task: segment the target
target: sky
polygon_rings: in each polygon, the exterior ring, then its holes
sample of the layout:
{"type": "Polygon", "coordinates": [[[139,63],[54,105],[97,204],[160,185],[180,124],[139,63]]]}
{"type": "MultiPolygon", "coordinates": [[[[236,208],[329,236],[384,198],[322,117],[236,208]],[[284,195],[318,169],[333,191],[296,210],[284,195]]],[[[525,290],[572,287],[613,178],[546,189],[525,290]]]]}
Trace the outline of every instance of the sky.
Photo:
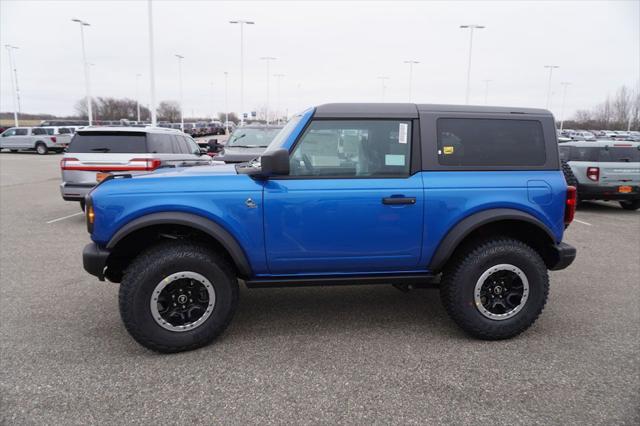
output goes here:
{"type": "MultiPolygon", "coordinates": [[[[470,31],[458,27],[466,23],[486,26],[474,32],[469,104],[485,104],[485,80],[489,80],[488,105],[546,107],[549,72],[543,65],[557,65],[552,77],[551,109],[558,118],[562,112],[562,82],[569,82],[564,116],[569,117],[578,109],[591,108],[624,85],[637,91],[640,80],[640,1],[411,1],[407,2],[359,1],[273,1],[245,2],[153,0],[156,89],[156,100],[179,100],[178,60],[174,54],[183,55],[184,116],[204,116],[225,110],[225,70],[228,74],[228,110],[240,112],[240,27],[228,22],[235,19],[255,20],[255,25],[245,26],[245,112],[266,106],[269,86],[269,107],[291,114],[313,105],[331,102],[378,102],[383,101],[382,76],[387,77],[384,102],[409,102],[409,60],[420,61],[413,67],[412,100],[419,103],[465,104],[470,31]],[[268,81],[265,56],[277,57],[271,63],[268,81]],[[278,92],[275,74],[283,74],[278,92]]],[[[85,30],[87,61],[95,65],[90,67],[91,91],[94,96],[136,98],[136,74],[140,74],[138,92],[142,104],[150,103],[148,1],[56,1],[0,0],[0,42],[20,47],[14,51],[23,113],[74,114],[74,104],[85,95],[80,29],[71,19],[79,18],[91,24],[85,30]]],[[[7,49],[3,47],[0,58],[0,111],[14,111],[7,49]]]]}

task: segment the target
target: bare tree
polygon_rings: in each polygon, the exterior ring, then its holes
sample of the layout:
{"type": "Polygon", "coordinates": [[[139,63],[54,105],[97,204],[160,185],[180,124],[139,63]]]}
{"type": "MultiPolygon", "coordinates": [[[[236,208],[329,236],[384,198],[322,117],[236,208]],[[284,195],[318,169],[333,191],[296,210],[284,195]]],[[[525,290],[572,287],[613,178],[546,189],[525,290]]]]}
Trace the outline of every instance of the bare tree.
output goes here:
{"type": "MultiPolygon", "coordinates": [[[[102,97],[92,98],[92,107],[95,120],[114,120],[127,119],[132,121],[137,120],[137,110],[135,101],[127,98],[121,99],[102,97]]],[[[83,118],[87,118],[86,103],[86,98],[77,101],[74,108],[79,116],[83,118]]],[[[148,120],[150,116],[149,109],[141,105],[141,120],[148,120]]]]}
{"type": "MultiPolygon", "coordinates": [[[[228,120],[236,124],[240,121],[238,117],[235,113],[229,111],[228,116],[228,120]]],[[[224,123],[227,119],[227,114],[223,112],[219,113],[218,114],[218,119],[222,122],[224,123]]]]}
{"type": "Polygon", "coordinates": [[[577,111],[574,119],[566,122],[565,127],[602,130],[602,129],[615,130],[626,130],[631,124],[631,129],[636,129],[640,128],[640,91],[634,95],[630,89],[625,86],[621,86],[617,91],[615,97],[611,98],[608,95],[605,101],[597,105],[591,110],[581,110],[577,111]]]}
{"type": "Polygon", "coordinates": [[[178,122],[180,118],[180,112],[179,103],[176,101],[163,101],[159,103],[157,111],[158,119],[163,121],[174,122],[178,122]]]}

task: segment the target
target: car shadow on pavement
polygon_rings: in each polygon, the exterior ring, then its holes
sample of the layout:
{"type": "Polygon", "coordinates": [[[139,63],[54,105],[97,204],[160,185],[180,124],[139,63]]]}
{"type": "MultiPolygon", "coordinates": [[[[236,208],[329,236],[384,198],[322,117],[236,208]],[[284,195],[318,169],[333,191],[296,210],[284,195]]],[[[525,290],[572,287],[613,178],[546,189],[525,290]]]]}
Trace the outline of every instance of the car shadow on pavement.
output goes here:
{"type": "Polygon", "coordinates": [[[239,304],[230,332],[245,335],[298,335],[331,333],[338,329],[342,333],[358,333],[383,329],[401,331],[412,328],[437,329],[446,328],[445,334],[450,334],[453,327],[443,308],[437,291],[424,289],[402,292],[389,285],[369,286],[355,286],[338,287],[314,287],[267,289],[241,289],[239,304]]]}
{"type": "Polygon", "coordinates": [[[578,207],[578,211],[586,212],[603,213],[608,213],[613,211],[617,211],[616,215],[617,214],[624,214],[628,215],[639,214],[635,211],[626,210],[621,207],[619,203],[615,202],[597,201],[585,201],[580,203],[578,207]]]}

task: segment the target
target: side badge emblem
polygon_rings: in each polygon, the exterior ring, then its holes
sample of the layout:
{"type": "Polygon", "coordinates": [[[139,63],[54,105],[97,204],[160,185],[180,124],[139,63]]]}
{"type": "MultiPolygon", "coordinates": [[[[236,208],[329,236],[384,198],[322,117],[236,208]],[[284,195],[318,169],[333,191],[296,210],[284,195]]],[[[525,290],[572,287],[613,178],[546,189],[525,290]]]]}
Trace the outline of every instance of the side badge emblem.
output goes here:
{"type": "Polygon", "coordinates": [[[255,202],[250,198],[249,198],[245,201],[245,205],[249,208],[256,208],[257,206],[255,202]]]}

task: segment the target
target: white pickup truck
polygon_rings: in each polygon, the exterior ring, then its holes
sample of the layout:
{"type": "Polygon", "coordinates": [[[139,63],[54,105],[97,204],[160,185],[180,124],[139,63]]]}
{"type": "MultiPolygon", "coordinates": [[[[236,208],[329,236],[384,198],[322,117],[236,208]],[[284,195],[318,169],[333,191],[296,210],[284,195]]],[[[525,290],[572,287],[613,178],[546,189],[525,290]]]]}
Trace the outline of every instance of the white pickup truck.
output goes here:
{"type": "Polygon", "coordinates": [[[60,152],[64,150],[70,141],[72,134],[56,134],[56,128],[48,127],[15,127],[5,130],[0,136],[0,149],[8,149],[13,152],[21,150],[35,150],[39,155],[46,155],[49,151],[60,152]]]}

